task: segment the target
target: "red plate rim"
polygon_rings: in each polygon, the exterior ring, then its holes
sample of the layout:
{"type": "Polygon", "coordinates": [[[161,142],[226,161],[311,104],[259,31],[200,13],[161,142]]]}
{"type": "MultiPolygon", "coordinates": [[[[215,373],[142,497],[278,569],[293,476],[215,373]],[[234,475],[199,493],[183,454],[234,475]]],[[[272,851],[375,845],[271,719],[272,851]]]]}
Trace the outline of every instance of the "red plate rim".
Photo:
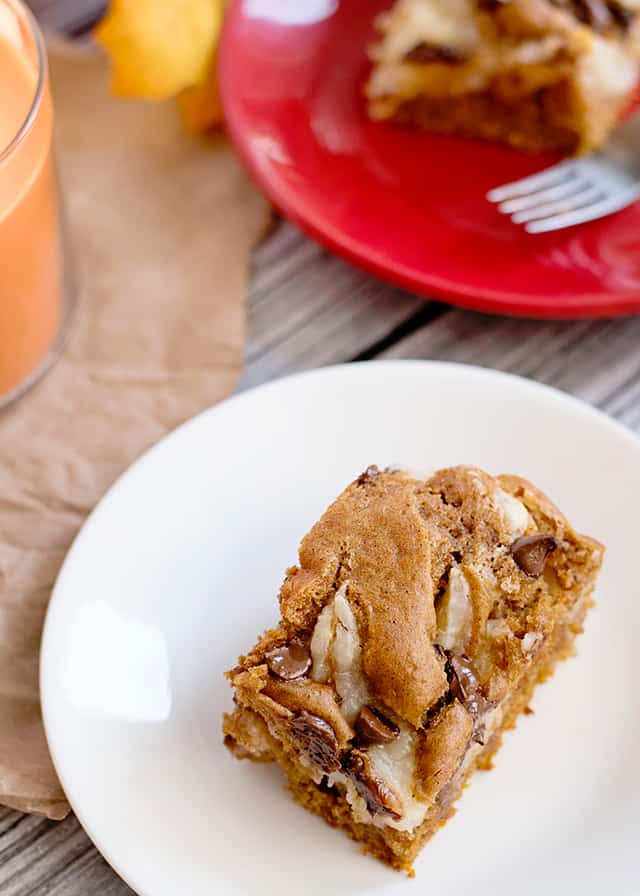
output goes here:
{"type": "Polygon", "coordinates": [[[226,130],[249,176],[280,213],[321,245],[365,271],[392,285],[400,287],[426,299],[441,299],[465,309],[495,314],[542,319],[580,319],[623,316],[640,312],[640,295],[612,291],[606,295],[582,292],[573,296],[563,296],[561,305],[549,307],[548,296],[529,294],[525,299],[520,293],[481,287],[461,287],[453,281],[431,273],[427,270],[418,274],[397,259],[390,260],[374,250],[365,242],[354,240],[341,230],[334,227],[310,205],[296,201],[289,191],[282,189],[279,179],[260,166],[234,97],[232,70],[232,57],[237,54],[232,35],[236,26],[242,19],[242,0],[231,0],[223,25],[219,53],[219,69],[220,91],[226,130]]]}

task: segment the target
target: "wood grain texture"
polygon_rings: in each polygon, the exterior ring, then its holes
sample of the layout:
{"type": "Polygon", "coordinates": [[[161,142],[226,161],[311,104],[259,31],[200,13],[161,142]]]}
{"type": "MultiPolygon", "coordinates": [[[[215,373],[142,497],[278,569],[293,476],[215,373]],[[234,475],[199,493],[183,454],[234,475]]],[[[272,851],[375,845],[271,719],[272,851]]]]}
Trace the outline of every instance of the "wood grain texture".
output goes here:
{"type": "Polygon", "coordinates": [[[241,387],[244,388],[286,373],[350,359],[385,337],[425,307],[422,300],[387,286],[360,272],[309,241],[290,224],[282,223],[256,254],[248,310],[249,335],[246,353],[246,368],[241,387]]]}
{"type": "Polygon", "coordinates": [[[372,358],[427,358],[482,365],[526,376],[580,397],[640,432],[640,316],[601,321],[539,321],[499,317],[453,309],[436,302],[427,303],[393,287],[389,287],[333,257],[311,242],[284,221],[266,244],[256,254],[252,289],[249,304],[249,332],[243,388],[277,376],[332,363],[372,358]]]}
{"type": "MultiPolygon", "coordinates": [[[[372,358],[430,358],[477,364],[523,375],[554,386],[585,399],[640,433],[640,317],[600,322],[545,322],[509,319],[450,309],[437,302],[429,303],[380,282],[360,272],[311,243],[290,225],[282,222],[255,255],[248,315],[249,328],[243,389],[276,376],[331,363],[372,358]]],[[[120,896],[133,893],[102,860],[73,816],[58,824],[0,808],[0,893],[4,896],[120,896]]],[[[91,19],[103,4],[84,0],[30,0],[48,28],[78,30],[91,19]]]]}
{"type": "Polygon", "coordinates": [[[460,311],[450,311],[426,327],[422,327],[384,352],[382,358],[428,358],[477,364],[518,374],[551,385],[581,398],[607,412],[640,434],[640,354],[637,349],[640,339],[640,317],[603,321],[568,322],[517,320],[460,311]]]}

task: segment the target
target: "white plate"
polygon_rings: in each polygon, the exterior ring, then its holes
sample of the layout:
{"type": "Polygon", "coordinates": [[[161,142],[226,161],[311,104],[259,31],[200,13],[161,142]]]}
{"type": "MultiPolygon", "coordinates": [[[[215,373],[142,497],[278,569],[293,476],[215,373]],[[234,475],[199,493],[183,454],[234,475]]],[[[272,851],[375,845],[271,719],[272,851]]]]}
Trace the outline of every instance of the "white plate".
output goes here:
{"type": "Polygon", "coordinates": [[[537,384],[483,369],[427,362],[386,362],[330,368],[268,384],[207,411],[162,441],[116,484],[89,519],[66,560],[51,601],[45,629],[41,669],[42,700],[49,743],[64,788],[85,829],[115,869],[143,896],[186,896],[303,893],[307,896],[387,896],[414,891],[417,884],[360,854],[355,844],[294,804],[283,790],[278,768],[234,761],[221,745],[220,715],[231,706],[231,693],[222,673],[278,615],[275,598],[285,567],[295,561],[297,542],[334,496],[368,464],[397,464],[424,471],[461,461],[530,477],[556,500],[576,526],[609,545],[597,599],[577,653],[534,698],[535,715],[522,719],[505,743],[490,774],[478,773],[460,802],[458,813],[426,848],[416,865],[419,890],[440,896],[554,894],[638,896],[638,841],[640,702],[638,698],[640,443],[622,427],[577,401],[537,384]]]}

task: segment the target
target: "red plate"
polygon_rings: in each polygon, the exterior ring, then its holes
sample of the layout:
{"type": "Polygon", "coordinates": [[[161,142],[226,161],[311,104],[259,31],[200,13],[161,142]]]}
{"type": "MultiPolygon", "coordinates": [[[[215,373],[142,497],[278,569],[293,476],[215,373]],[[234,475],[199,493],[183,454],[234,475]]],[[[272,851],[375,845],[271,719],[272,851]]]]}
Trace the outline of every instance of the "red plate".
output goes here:
{"type": "Polygon", "coordinates": [[[552,234],[528,235],[497,213],[483,197],[490,188],[541,169],[555,160],[549,155],[531,157],[498,145],[430,135],[367,120],[362,91],[369,67],[365,50],[372,40],[374,15],[390,5],[389,0],[344,0],[336,7],[334,0],[235,0],[227,14],[221,50],[222,93],[229,133],[255,181],[282,212],[313,237],[355,263],[389,281],[426,296],[444,298],[462,306],[492,312],[541,317],[586,317],[620,315],[640,310],[640,203],[607,219],[552,234]]]}

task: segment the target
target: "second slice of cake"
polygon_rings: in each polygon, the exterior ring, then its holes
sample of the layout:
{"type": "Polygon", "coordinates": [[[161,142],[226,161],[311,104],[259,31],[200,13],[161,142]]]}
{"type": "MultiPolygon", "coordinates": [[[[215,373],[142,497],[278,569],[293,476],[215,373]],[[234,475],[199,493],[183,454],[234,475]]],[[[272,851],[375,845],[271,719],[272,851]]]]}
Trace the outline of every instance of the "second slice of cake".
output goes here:
{"type": "Polygon", "coordinates": [[[377,119],[392,119],[441,133],[501,140],[531,151],[550,148],[582,152],[601,146],[634,91],[640,70],[640,2],[634,0],[400,0],[391,10],[379,18],[380,39],[372,50],[374,68],[367,87],[370,114],[377,119]]]}
{"type": "Polygon", "coordinates": [[[426,481],[371,467],[344,491],[302,541],[298,566],[289,569],[280,593],[281,619],[229,673],[237,708],[224,719],[225,743],[237,757],[281,763],[294,798],[395,868],[409,870],[418,851],[450,814],[468,776],[477,767],[488,768],[504,732],[527,706],[536,682],[549,674],[558,660],[570,654],[588,608],[604,549],[597,541],[577,534],[557,508],[530,483],[513,475],[494,478],[471,466],[441,470],[426,481]]]}

